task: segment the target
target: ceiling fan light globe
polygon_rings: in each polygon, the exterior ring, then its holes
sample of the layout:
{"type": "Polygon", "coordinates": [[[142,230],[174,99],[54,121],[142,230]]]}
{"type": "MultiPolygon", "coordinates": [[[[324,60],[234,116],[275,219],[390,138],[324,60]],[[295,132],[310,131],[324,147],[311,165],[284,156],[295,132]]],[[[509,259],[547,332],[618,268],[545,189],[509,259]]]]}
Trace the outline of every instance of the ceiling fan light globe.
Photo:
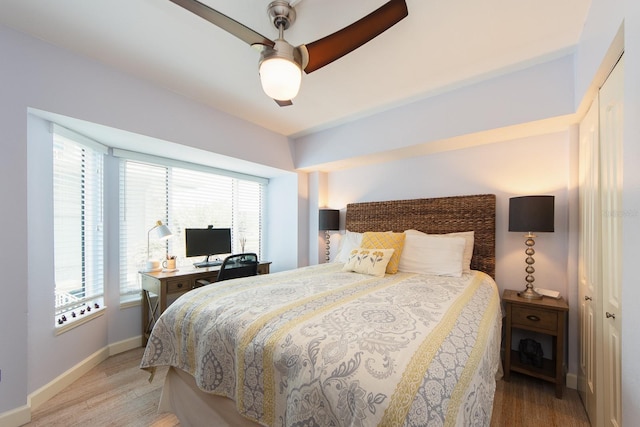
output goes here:
{"type": "Polygon", "coordinates": [[[298,64],[285,58],[278,57],[266,58],[260,63],[259,70],[260,77],[263,90],[270,98],[281,101],[292,100],[298,93],[301,84],[302,72],[298,64]]]}

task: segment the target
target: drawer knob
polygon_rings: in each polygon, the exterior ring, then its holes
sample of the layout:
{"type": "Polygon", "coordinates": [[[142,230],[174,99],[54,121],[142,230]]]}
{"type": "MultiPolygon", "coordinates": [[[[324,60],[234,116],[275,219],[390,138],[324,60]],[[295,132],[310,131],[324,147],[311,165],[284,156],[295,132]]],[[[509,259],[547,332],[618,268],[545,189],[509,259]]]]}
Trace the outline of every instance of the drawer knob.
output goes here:
{"type": "Polygon", "coordinates": [[[540,318],[537,316],[533,315],[530,315],[526,316],[527,319],[533,321],[540,321],[540,318]]]}
{"type": "Polygon", "coordinates": [[[182,283],[178,283],[177,286],[178,288],[182,288],[183,286],[183,284],[182,283]]]}
{"type": "Polygon", "coordinates": [[[607,312],[606,313],[606,318],[610,318],[615,319],[615,314],[607,312]]]}

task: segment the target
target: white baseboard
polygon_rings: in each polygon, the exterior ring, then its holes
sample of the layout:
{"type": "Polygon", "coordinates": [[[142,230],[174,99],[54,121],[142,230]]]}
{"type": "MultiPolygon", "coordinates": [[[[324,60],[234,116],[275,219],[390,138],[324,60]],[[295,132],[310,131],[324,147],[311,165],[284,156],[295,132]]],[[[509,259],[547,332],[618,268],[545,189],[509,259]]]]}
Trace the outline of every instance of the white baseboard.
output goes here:
{"type": "Polygon", "coordinates": [[[23,406],[0,414],[0,426],[21,426],[31,421],[31,411],[28,405],[23,406]]]}
{"type": "Polygon", "coordinates": [[[109,356],[111,356],[125,352],[142,346],[142,335],[137,336],[108,345],[109,352],[109,356]]]}
{"type": "Polygon", "coordinates": [[[0,426],[21,426],[31,420],[31,412],[39,407],[48,400],[53,397],[107,358],[120,353],[137,348],[141,346],[141,336],[137,336],[111,344],[97,351],[88,357],[54,379],[52,381],[29,394],[26,405],[22,407],[0,414],[0,426]]]}
{"type": "Polygon", "coordinates": [[[108,346],[99,350],[63,373],[48,383],[28,395],[28,405],[32,411],[39,407],[48,400],[60,392],[100,363],[109,357],[108,346]]]}
{"type": "Polygon", "coordinates": [[[569,388],[573,389],[577,389],[577,375],[575,374],[570,373],[566,374],[566,387],[569,388]]]}

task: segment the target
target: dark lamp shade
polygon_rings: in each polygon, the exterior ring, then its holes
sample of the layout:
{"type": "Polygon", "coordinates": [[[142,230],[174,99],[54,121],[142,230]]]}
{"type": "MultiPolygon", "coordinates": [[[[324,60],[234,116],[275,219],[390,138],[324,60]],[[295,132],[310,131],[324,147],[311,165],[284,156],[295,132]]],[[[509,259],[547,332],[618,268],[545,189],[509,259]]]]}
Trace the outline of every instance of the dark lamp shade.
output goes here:
{"type": "Polygon", "coordinates": [[[527,196],[510,198],[509,203],[509,231],[526,232],[554,232],[554,196],[541,195],[535,196],[527,196]]]}
{"type": "Polygon", "coordinates": [[[334,230],[339,230],[339,210],[335,209],[321,209],[319,212],[319,231],[334,230]]]}

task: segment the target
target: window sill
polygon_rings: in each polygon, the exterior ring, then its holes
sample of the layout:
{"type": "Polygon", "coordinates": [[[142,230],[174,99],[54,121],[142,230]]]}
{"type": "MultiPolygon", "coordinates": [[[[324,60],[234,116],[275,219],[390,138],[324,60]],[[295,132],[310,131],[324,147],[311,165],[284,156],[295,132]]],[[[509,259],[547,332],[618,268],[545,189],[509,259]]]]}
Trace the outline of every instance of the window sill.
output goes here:
{"type": "Polygon", "coordinates": [[[56,336],[66,332],[88,322],[105,314],[106,310],[106,306],[102,306],[98,308],[74,318],[69,318],[71,313],[66,313],[68,320],[62,324],[55,324],[55,332],[54,332],[56,336]]]}

